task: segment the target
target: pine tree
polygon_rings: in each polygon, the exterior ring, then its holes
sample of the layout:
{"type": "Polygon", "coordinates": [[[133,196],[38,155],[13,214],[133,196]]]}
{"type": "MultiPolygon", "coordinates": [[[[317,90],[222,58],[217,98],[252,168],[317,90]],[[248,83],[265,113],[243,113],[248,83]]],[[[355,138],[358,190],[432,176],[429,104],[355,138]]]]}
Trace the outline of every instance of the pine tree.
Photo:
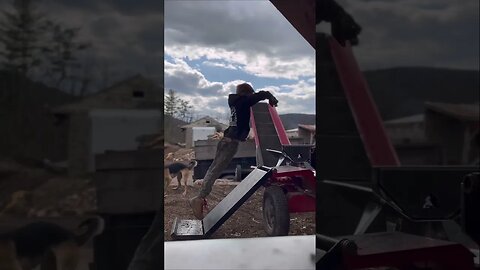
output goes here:
{"type": "Polygon", "coordinates": [[[21,74],[26,75],[30,72],[33,67],[38,66],[41,62],[40,50],[41,48],[41,39],[46,30],[46,21],[42,15],[37,11],[31,0],[14,0],[12,4],[13,11],[2,11],[3,19],[0,20],[0,42],[3,46],[3,50],[0,51],[2,57],[1,64],[5,69],[17,72],[21,74]]]}
{"type": "Polygon", "coordinates": [[[178,107],[178,98],[174,90],[170,89],[165,97],[164,104],[164,114],[169,116],[174,117],[177,111],[178,107]]]}
{"type": "Polygon", "coordinates": [[[193,108],[188,101],[181,98],[176,94],[174,90],[170,89],[164,99],[164,115],[169,116],[188,122],[190,122],[192,118],[193,112],[192,113],[193,108]]]}

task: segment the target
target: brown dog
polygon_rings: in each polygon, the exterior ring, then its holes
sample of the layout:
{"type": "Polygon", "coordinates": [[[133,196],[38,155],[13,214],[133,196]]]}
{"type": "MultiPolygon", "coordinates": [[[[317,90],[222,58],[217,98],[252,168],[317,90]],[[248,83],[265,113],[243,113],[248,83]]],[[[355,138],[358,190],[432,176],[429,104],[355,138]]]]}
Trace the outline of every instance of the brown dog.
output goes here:
{"type": "Polygon", "coordinates": [[[183,162],[173,162],[173,153],[169,153],[165,159],[164,174],[164,192],[166,193],[168,187],[176,176],[178,183],[178,185],[172,189],[177,189],[182,186],[183,181],[184,189],[183,196],[187,195],[188,184],[188,180],[193,177],[193,170],[197,165],[197,161],[193,160],[187,163],[183,162]]]}
{"type": "Polygon", "coordinates": [[[103,230],[104,222],[100,217],[95,217],[84,220],[79,226],[79,228],[86,228],[85,232],[78,235],[58,225],[47,222],[34,222],[7,233],[0,235],[0,270],[31,270],[39,266],[44,270],[52,269],[61,270],[74,270],[77,268],[79,259],[79,248],[83,246],[96,235],[100,234],[103,230]]]}

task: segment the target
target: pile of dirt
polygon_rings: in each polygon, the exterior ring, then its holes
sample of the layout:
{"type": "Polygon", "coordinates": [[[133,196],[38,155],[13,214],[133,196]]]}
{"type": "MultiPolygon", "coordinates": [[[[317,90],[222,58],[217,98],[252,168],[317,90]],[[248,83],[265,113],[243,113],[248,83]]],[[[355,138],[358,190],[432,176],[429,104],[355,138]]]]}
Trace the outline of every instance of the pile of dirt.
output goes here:
{"type": "MultiPolygon", "coordinates": [[[[267,236],[264,230],[263,223],[263,214],[262,209],[264,188],[261,187],[228,219],[211,238],[238,238],[261,237],[267,236]]],[[[172,240],[170,235],[174,219],[195,219],[189,206],[188,199],[198,194],[202,180],[195,181],[193,187],[188,188],[188,193],[186,197],[182,196],[183,188],[176,190],[172,189],[177,185],[177,181],[174,180],[166,193],[164,204],[164,221],[165,229],[164,234],[165,240],[172,240]]],[[[291,214],[290,219],[290,235],[311,235],[315,233],[315,213],[304,213],[300,214],[291,214]]],[[[216,182],[210,195],[207,199],[209,208],[212,209],[236,187],[239,183],[219,178],[216,182]]],[[[175,150],[169,151],[164,154],[173,153],[173,161],[187,161],[195,158],[195,154],[193,149],[177,148],[175,150]]]]}
{"type": "MultiPolygon", "coordinates": [[[[211,238],[217,239],[224,238],[237,238],[266,237],[267,235],[264,230],[263,223],[262,205],[264,188],[262,186],[215,232],[211,238]]],[[[170,189],[177,184],[174,183],[167,192],[167,197],[165,198],[164,211],[164,236],[166,241],[172,240],[170,233],[172,229],[174,219],[195,219],[191,209],[188,204],[188,199],[196,195],[200,188],[200,181],[196,181],[194,186],[189,189],[186,197],[182,196],[183,189],[175,190],[170,189]]],[[[300,214],[291,214],[290,219],[290,235],[311,235],[315,234],[315,213],[302,213],[300,214]]],[[[226,195],[234,189],[238,183],[226,180],[217,180],[210,195],[207,199],[209,210],[213,209],[226,195]]]]}
{"type": "Polygon", "coordinates": [[[173,153],[173,161],[189,161],[195,159],[195,153],[193,149],[185,148],[181,148],[179,147],[172,151],[165,152],[165,155],[168,155],[169,153],[173,153]]]}
{"type": "Polygon", "coordinates": [[[95,210],[96,201],[95,190],[93,185],[93,181],[89,178],[73,178],[63,174],[54,173],[44,168],[25,165],[10,159],[1,158],[0,163],[0,218],[43,217],[74,216],[86,214],[95,210]]]}

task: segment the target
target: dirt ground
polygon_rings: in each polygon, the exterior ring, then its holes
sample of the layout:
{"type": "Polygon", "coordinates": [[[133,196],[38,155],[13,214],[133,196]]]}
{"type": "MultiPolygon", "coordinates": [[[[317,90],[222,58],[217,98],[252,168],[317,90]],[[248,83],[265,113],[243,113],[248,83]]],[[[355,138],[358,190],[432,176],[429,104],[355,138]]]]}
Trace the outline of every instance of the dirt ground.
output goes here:
{"type": "MultiPolygon", "coordinates": [[[[267,236],[263,228],[262,206],[263,192],[264,188],[262,186],[213,234],[212,238],[216,239],[221,238],[236,238],[265,237],[267,236]]],[[[195,219],[188,204],[188,199],[198,193],[200,186],[196,183],[189,189],[186,197],[182,196],[183,189],[179,190],[170,189],[176,185],[175,178],[165,199],[164,211],[165,237],[165,241],[172,240],[171,233],[173,222],[176,217],[180,219],[195,219]]],[[[314,213],[303,213],[299,214],[291,214],[290,219],[290,235],[311,235],[315,233],[315,217],[314,213]]],[[[208,206],[210,210],[224,198],[235,187],[237,183],[226,180],[217,180],[217,181],[208,199],[208,206]]]]}
{"type": "MultiPolygon", "coordinates": [[[[95,211],[95,191],[92,180],[88,177],[80,178],[71,178],[64,173],[52,172],[38,164],[29,164],[9,158],[0,157],[0,234],[8,232],[32,222],[39,221],[45,221],[54,223],[76,232],[78,224],[89,214],[95,211]]],[[[89,263],[93,261],[92,242],[80,249],[80,260],[78,270],[89,270],[89,263]]]]}
{"type": "Polygon", "coordinates": [[[60,173],[52,172],[47,169],[40,166],[34,166],[26,164],[10,159],[0,157],[0,218],[23,218],[28,217],[32,218],[76,216],[80,216],[94,212],[96,207],[96,197],[94,185],[91,176],[77,177],[70,177],[64,172],[60,173]]]}
{"type": "MultiPolygon", "coordinates": [[[[0,157],[0,234],[37,220],[47,220],[58,224],[70,229],[75,230],[79,222],[86,216],[95,213],[96,200],[94,184],[90,175],[82,178],[73,178],[63,173],[52,172],[40,166],[34,166],[6,158],[0,157]]],[[[267,236],[263,229],[262,210],[263,186],[256,193],[241,206],[233,216],[222,225],[212,238],[237,238],[260,237],[267,236]]],[[[188,205],[188,199],[196,194],[201,186],[195,183],[186,197],[182,197],[183,190],[169,190],[164,206],[165,241],[171,240],[170,235],[174,217],[189,219],[194,218],[188,205]]],[[[291,214],[290,235],[310,235],[315,233],[314,213],[291,214]]],[[[218,180],[208,200],[210,210],[227,195],[238,183],[225,180],[218,180]]],[[[172,147],[171,152],[175,152],[175,161],[189,160],[195,157],[192,150],[172,147]]],[[[92,249],[91,244],[82,251],[82,264],[79,270],[88,269],[88,263],[92,261],[92,249]]],[[[172,184],[176,184],[175,179],[172,184]]]]}
{"type": "MultiPolygon", "coordinates": [[[[264,188],[260,187],[215,233],[210,237],[215,239],[222,238],[238,238],[267,237],[263,227],[262,204],[264,188]]],[[[164,205],[164,231],[165,241],[172,241],[171,234],[172,227],[175,218],[182,219],[195,219],[188,204],[188,199],[196,195],[200,188],[200,181],[196,181],[189,189],[186,197],[182,197],[183,189],[177,190],[172,190],[177,184],[176,179],[174,179],[167,193],[164,205]]],[[[300,214],[291,214],[290,219],[290,235],[311,235],[315,233],[315,213],[302,213],[300,214]]],[[[216,181],[210,196],[207,198],[209,210],[213,209],[226,195],[234,189],[238,183],[222,179],[216,181]]],[[[183,161],[195,158],[195,154],[191,149],[177,148],[173,146],[165,146],[165,154],[173,152],[175,161],[183,161]]]]}

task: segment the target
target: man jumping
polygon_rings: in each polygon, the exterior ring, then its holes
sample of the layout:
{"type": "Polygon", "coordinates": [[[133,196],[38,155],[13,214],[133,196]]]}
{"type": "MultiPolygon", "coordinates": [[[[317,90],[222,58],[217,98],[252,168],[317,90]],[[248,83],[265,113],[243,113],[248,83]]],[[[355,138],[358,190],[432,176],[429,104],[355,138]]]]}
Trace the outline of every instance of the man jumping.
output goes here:
{"type": "Polygon", "coordinates": [[[224,136],[217,145],[216,155],[205,176],[203,182],[199,195],[190,199],[190,205],[196,218],[203,219],[203,209],[204,201],[211,191],[214,183],[219,176],[228,166],[238,149],[239,142],[246,140],[250,131],[250,107],[262,100],[268,99],[271,106],[277,106],[278,101],[269,91],[260,91],[256,93],[250,84],[244,83],[236,86],[236,94],[230,94],[228,98],[228,103],[231,113],[229,127],[224,131],[224,136]]]}

